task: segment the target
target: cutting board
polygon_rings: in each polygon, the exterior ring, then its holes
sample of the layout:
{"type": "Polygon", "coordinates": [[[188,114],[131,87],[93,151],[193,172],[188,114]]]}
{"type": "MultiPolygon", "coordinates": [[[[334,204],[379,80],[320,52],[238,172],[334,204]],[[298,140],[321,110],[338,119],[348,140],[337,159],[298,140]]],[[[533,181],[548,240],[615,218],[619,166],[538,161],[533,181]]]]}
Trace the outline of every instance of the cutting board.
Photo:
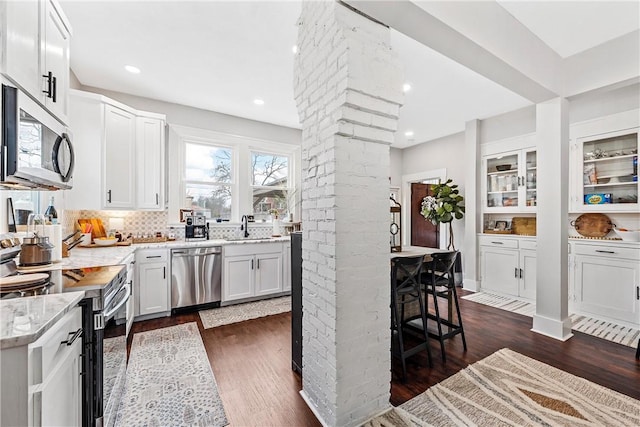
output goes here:
{"type": "Polygon", "coordinates": [[[87,224],[91,224],[92,228],[92,239],[104,237],[108,237],[106,231],[100,218],[90,218],[88,219],[78,219],[78,225],[87,224]]]}
{"type": "Polygon", "coordinates": [[[513,234],[521,235],[525,235],[536,236],[536,217],[512,217],[512,230],[513,234]]]}
{"type": "Polygon", "coordinates": [[[613,224],[607,215],[600,213],[586,213],[579,216],[576,220],[571,222],[571,223],[579,234],[586,237],[604,237],[612,230],[613,224]]]}

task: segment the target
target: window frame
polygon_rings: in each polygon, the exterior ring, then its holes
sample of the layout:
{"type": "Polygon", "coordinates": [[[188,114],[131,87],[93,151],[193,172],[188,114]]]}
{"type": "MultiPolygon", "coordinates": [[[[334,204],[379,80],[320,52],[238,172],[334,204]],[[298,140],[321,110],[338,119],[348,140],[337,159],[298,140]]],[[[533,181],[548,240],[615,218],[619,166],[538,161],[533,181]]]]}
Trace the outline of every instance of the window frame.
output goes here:
{"type": "Polygon", "coordinates": [[[185,157],[186,143],[209,145],[232,150],[232,199],[230,223],[239,223],[242,215],[249,214],[253,211],[252,205],[253,195],[251,181],[251,153],[256,152],[289,157],[288,183],[289,201],[293,202],[296,217],[300,217],[300,205],[297,201],[298,188],[301,186],[299,166],[301,161],[301,149],[300,145],[250,137],[223,133],[199,128],[170,124],[168,134],[167,170],[168,204],[169,213],[168,220],[169,225],[180,225],[179,213],[186,199],[186,170],[185,157]],[[291,195],[297,196],[292,201],[291,195]]]}
{"type": "Polygon", "coordinates": [[[256,215],[262,215],[262,213],[256,213],[253,209],[253,201],[254,191],[257,189],[273,189],[285,191],[285,198],[287,201],[287,210],[289,210],[289,202],[292,200],[290,195],[294,193],[294,190],[291,185],[293,177],[291,166],[293,162],[293,155],[289,153],[278,152],[271,150],[267,150],[260,148],[250,148],[249,153],[249,163],[247,166],[249,174],[250,205],[251,209],[251,214],[256,215]],[[254,176],[253,163],[252,159],[254,154],[278,156],[279,157],[287,157],[287,186],[272,186],[256,185],[252,184],[254,176]]]}

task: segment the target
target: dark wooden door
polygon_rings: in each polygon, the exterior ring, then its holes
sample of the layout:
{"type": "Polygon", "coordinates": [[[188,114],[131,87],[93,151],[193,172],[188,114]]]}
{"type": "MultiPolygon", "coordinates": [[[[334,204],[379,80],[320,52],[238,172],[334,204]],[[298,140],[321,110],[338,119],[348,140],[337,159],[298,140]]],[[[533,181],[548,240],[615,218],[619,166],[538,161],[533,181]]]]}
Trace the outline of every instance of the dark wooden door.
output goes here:
{"type": "Polygon", "coordinates": [[[425,196],[430,195],[431,189],[431,184],[411,183],[411,245],[415,246],[439,248],[439,227],[424,218],[420,213],[422,200],[425,196]]]}

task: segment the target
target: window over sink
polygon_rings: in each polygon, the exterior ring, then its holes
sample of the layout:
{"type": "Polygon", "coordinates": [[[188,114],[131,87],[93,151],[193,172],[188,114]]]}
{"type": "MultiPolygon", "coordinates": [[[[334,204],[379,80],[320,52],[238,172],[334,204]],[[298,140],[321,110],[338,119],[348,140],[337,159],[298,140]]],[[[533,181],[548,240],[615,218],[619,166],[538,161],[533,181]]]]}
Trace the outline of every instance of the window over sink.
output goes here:
{"type": "Polygon", "coordinates": [[[268,219],[274,209],[277,211],[281,218],[288,210],[289,190],[288,186],[289,180],[289,166],[290,160],[288,155],[263,153],[259,152],[251,152],[251,158],[252,180],[252,204],[254,217],[257,219],[268,219]]]}
{"type": "Polygon", "coordinates": [[[233,150],[223,147],[219,147],[212,145],[187,142],[185,146],[185,187],[186,201],[185,206],[201,212],[209,218],[229,219],[231,215],[232,201],[232,187],[234,182],[233,157],[233,150]]]}

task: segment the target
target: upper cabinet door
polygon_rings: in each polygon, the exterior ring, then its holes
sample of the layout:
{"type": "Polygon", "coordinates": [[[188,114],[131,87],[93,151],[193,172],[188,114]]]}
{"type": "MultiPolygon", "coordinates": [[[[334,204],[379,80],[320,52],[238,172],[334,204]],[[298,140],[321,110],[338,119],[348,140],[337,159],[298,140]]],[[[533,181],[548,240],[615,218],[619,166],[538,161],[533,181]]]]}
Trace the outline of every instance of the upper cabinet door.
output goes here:
{"type": "Polygon", "coordinates": [[[30,93],[35,97],[40,98],[41,93],[40,58],[40,48],[39,44],[40,36],[40,3],[36,1],[3,1],[0,5],[0,11],[4,12],[1,24],[3,28],[1,37],[5,37],[2,72],[26,91],[30,93]]]}
{"type": "Polygon", "coordinates": [[[103,204],[105,208],[114,208],[130,209],[135,206],[135,188],[134,179],[136,124],[135,115],[111,105],[105,105],[104,138],[103,181],[105,183],[103,204]]]}
{"type": "Polygon", "coordinates": [[[536,170],[537,166],[536,153],[535,149],[524,149],[520,150],[485,156],[483,160],[484,179],[483,184],[483,200],[485,212],[513,212],[534,211],[537,203],[537,174],[536,170]]]}
{"type": "Polygon", "coordinates": [[[70,35],[59,12],[51,0],[46,1],[44,21],[44,36],[42,40],[42,77],[43,84],[42,93],[44,97],[45,106],[63,122],[67,124],[68,108],[69,70],[69,55],[70,35]],[[49,72],[52,78],[49,82],[49,72]]]}
{"type": "Polygon", "coordinates": [[[137,188],[137,207],[141,209],[152,210],[163,210],[164,208],[164,129],[164,120],[146,117],[137,117],[136,122],[136,129],[137,135],[136,150],[137,168],[136,172],[137,188]]]}
{"type": "Polygon", "coordinates": [[[640,207],[638,200],[639,189],[638,174],[638,127],[619,131],[601,134],[594,136],[577,138],[574,147],[575,157],[574,162],[577,166],[575,173],[575,194],[572,199],[574,211],[594,211],[603,212],[632,211],[637,212],[640,207]]]}

